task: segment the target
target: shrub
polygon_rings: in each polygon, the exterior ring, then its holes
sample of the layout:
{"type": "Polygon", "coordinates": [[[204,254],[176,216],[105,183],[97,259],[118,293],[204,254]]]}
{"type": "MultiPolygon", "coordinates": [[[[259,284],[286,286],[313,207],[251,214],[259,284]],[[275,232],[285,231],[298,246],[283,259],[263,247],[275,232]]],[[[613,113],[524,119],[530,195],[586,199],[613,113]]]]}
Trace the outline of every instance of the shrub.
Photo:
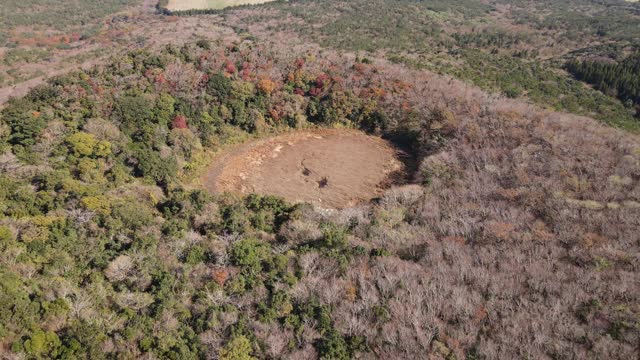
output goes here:
{"type": "Polygon", "coordinates": [[[367,116],[363,118],[359,124],[360,128],[369,133],[375,133],[386,132],[389,127],[389,119],[383,112],[375,111],[367,116]]]}
{"type": "Polygon", "coordinates": [[[172,123],[172,129],[186,129],[188,128],[187,121],[186,117],[183,115],[177,115],[173,118],[172,123]]]}
{"type": "Polygon", "coordinates": [[[120,220],[122,223],[123,227],[131,231],[139,230],[140,228],[153,224],[153,213],[145,206],[134,200],[130,200],[116,205],[112,207],[113,217],[120,220]]]}
{"type": "Polygon", "coordinates": [[[210,75],[207,84],[207,93],[216,96],[220,99],[226,98],[230,95],[232,88],[232,81],[222,74],[220,73],[217,73],[210,75]]]}
{"type": "Polygon", "coordinates": [[[234,265],[256,269],[261,268],[261,263],[267,259],[270,255],[270,250],[269,246],[253,238],[248,238],[236,242],[232,245],[230,253],[232,261],[234,265]]]}
{"type": "Polygon", "coordinates": [[[126,95],[117,99],[114,105],[114,117],[120,121],[121,129],[125,133],[130,135],[138,131],[151,123],[154,118],[153,108],[148,100],[141,95],[135,94],[133,95],[126,95]]]}
{"type": "Polygon", "coordinates": [[[70,151],[76,156],[89,156],[93,153],[93,149],[96,143],[95,135],[82,132],[71,134],[66,140],[70,148],[70,151]]]}
{"type": "Polygon", "coordinates": [[[108,197],[101,195],[97,196],[87,196],[82,198],[81,202],[84,208],[102,215],[109,215],[111,212],[111,204],[108,197]]]}
{"type": "Polygon", "coordinates": [[[275,90],[276,86],[276,84],[271,80],[267,78],[265,78],[259,80],[256,87],[262,93],[266,95],[271,95],[274,90],[275,90]]]}
{"type": "Polygon", "coordinates": [[[181,219],[173,219],[166,221],[163,225],[161,229],[162,232],[165,236],[170,237],[178,238],[182,236],[189,227],[188,221],[181,219]]]}
{"type": "Polygon", "coordinates": [[[371,248],[370,255],[372,257],[383,257],[390,256],[391,254],[387,249],[377,248],[373,248],[372,250],[371,248]]]}
{"type": "Polygon", "coordinates": [[[95,135],[84,132],[78,132],[69,136],[65,140],[69,147],[70,152],[77,157],[85,156],[106,157],[111,154],[111,143],[105,140],[99,141],[95,138],[95,135]]]}
{"type": "Polygon", "coordinates": [[[517,98],[521,96],[523,92],[522,89],[514,85],[509,85],[511,86],[506,86],[503,90],[503,92],[507,97],[512,98],[517,98]]]}
{"type": "Polygon", "coordinates": [[[219,351],[219,360],[251,360],[255,359],[252,355],[253,350],[250,342],[248,338],[240,335],[233,338],[223,347],[219,351]]]}
{"type": "Polygon", "coordinates": [[[168,182],[175,177],[177,170],[177,164],[175,158],[171,157],[167,158],[162,158],[158,152],[146,147],[137,149],[134,153],[137,163],[135,164],[136,176],[146,177],[153,180],[160,185],[168,182]]]}
{"type": "Polygon", "coordinates": [[[235,203],[236,204],[227,205],[221,208],[220,212],[222,216],[222,230],[226,232],[233,233],[242,233],[250,229],[250,214],[247,210],[246,207],[241,204],[235,203]]]}
{"type": "Polygon", "coordinates": [[[57,335],[54,332],[50,331],[45,332],[41,330],[36,330],[31,336],[31,337],[24,342],[24,349],[27,354],[37,359],[56,358],[60,350],[61,342],[57,335]]]}
{"type": "Polygon", "coordinates": [[[289,298],[289,295],[284,291],[279,290],[272,292],[269,300],[269,304],[262,303],[258,305],[258,309],[260,313],[260,320],[267,323],[270,322],[276,318],[284,317],[290,314],[293,310],[293,306],[289,298]]]}
{"type": "Polygon", "coordinates": [[[247,283],[244,276],[240,274],[230,279],[230,280],[225,283],[225,291],[230,295],[240,295],[244,294],[247,288],[247,283]]]}
{"type": "Polygon", "coordinates": [[[176,100],[170,95],[165,93],[161,93],[156,100],[156,102],[153,110],[155,122],[164,127],[168,125],[174,112],[176,100]]]}
{"type": "Polygon", "coordinates": [[[263,196],[255,194],[251,194],[246,198],[245,203],[246,207],[255,213],[251,219],[252,224],[256,229],[268,232],[277,232],[284,223],[288,220],[293,208],[282,199],[274,196],[263,196]]]}
{"type": "Polygon", "coordinates": [[[200,245],[195,245],[190,248],[186,253],[184,259],[185,263],[191,265],[195,265],[203,262],[206,260],[207,256],[206,250],[200,245]]]}
{"type": "Polygon", "coordinates": [[[28,148],[35,143],[38,137],[46,126],[46,120],[39,112],[35,112],[37,106],[24,98],[10,101],[0,114],[2,121],[9,125],[11,132],[9,139],[9,143],[13,145],[20,145],[28,148]]]}
{"type": "Polygon", "coordinates": [[[317,348],[319,355],[320,359],[342,360],[346,360],[351,358],[347,344],[343,336],[336,331],[332,329],[321,339],[317,348]]]}
{"type": "Polygon", "coordinates": [[[4,250],[13,240],[14,236],[10,229],[5,226],[0,226],[0,250],[4,250]]]}
{"type": "Polygon", "coordinates": [[[31,302],[30,295],[27,291],[27,287],[22,278],[0,266],[0,323],[7,327],[14,326],[20,329],[27,329],[35,325],[40,316],[39,315],[40,310],[37,302],[31,302]]]}
{"type": "Polygon", "coordinates": [[[327,223],[322,228],[322,234],[321,244],[324,248],[331,249],[342,249],[346,247],[348,243],[347,238],[347,232],[344,228],[339,226],[332,223],[327,223]]]}
{"type": "Polygon", "coordinates": [[[211,49],[211,45],[209,41],[205,39],[201,39],[197,41],[196,40],[196,45],[201,48],[206,50],[210,50],[211,49]]]}

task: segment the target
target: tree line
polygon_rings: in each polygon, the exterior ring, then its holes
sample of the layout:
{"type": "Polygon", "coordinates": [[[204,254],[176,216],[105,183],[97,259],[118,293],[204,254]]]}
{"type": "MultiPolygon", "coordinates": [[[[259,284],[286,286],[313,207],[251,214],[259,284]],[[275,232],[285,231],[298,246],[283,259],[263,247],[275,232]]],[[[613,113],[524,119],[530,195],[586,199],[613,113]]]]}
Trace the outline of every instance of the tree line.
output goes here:
{"type": "Polygon", "coordinates": [[[611,63],[602,61],[590,60],[574,60],[567,63],[566,69],[578,79],[593,85],[599,90],[611,96],[617,97],[627,105],[636,107],[636,115],[640,115],[640,52],[630,56],[618,63],[611,63]]]}

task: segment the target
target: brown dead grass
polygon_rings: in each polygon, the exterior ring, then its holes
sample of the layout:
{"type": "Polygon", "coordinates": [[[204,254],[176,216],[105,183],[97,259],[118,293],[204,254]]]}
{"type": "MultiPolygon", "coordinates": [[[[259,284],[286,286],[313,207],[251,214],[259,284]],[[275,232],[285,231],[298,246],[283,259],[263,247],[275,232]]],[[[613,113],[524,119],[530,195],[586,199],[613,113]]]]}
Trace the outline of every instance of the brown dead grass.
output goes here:
{"type": "Polygon", "coordinates": [[[172,11],[178,11],[198,9],[222,9],[227,7],[243,5],[249,5],[260,4],[272,1],[274,0],[169,0],[167,8],[172,11]]]}

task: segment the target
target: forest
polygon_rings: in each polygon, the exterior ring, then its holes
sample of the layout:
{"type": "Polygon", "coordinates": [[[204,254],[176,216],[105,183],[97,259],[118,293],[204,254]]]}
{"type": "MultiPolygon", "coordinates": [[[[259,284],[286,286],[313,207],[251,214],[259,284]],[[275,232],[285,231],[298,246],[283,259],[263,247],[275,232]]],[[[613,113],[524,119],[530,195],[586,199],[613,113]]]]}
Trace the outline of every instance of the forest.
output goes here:
{"type": "Polygon", "coordinates": [[[566,63],[597,57],[620,57],[627,52],[640,48],[640,33],[636,25],[640,20],[636,4],[623,2],[624,6],[580,0],[566,1],[547,0],[539,2],[501,1],[481,2],[470,0],[416,2],[412,1],[389,2],[384,0],[343,2],[338,0],[320,2],[306,1],[272,5],[268,11],[253,10],[244,15],[240,12],[223,14],[236,24],[248,23],[247,27],[257,27],[262,23],[269,24],[268,29],[284,30],[294,27],[305,41],[317,42],[324,47],[367,54],[383,55],[386,59],[413,67],[450,75],[469,82],[486,90],[510,97],[524,98],[541,106],[592,117],[629,130],[637,131],[638,123],[633,106],[587,86],[564,71],[566,63]],[[301,21],[290,21],[291,17],[301,21]],[[543,15],[536,17],[537,11],[543,15]]]}
{"type": "MultiPolygon", "coordinates": [[[[11,351],[33,358],[103,358],[107,339],[118,353],[136,356],[149,351],[166,358],[199,358],[206,349],[197,336],[231,325],[229,343],[219,351],[220,358],[236,359],[254,352],[257,336],[248,328],[249,322],[280,323],[289,331],[301,334],[310,320],[323,339],[315,345],[322,356],[344,358],[367,347],[362,338],[343,335],[334,328],[328,307],[315,300],[293,302],[288,291],[303,275],[296,260],[301,254],[321,254],[345,269],[350,258],[376,256],[386,251],[347,244],[347,228],[329,223],[319,224],[322,237],[292,246],[297,250],[281,251],[267,240],[276,238],[284,225],[310,211],[303,206],[293,206],[273,197],[251,196],[245,199],[229,196],[213,197],[203,191],[185,191],[178,178],[195,163],[202,150],[269,127],[280,128],[341,123],[375,132],[387,125],[376,112],[376,99],[343,90],[340,78],[304,70],[304,60],[298,59],[284,79],[257,78],[258,65],[266,60],[243,48],[209,50],[207,41],[181,48],[169,47],[159,55],[136,51],[101,71],[81,72],[52,79],[49,84],[32,90],[27,97],[10,101],[1,113],[4,148],[2,186],[2,251],[2,338],[9,341],[11,351]],[[264,299],[255,303],[254,320],[227,296],[241,297],[256,290],[266,291],[264,299]],[[175,315],[176,327],[150,337],[153,327],[167,320],[175,315]],[[199,285],[173,271],[196,272],[199,285]],[[26,282],[19,268],[38,276],[26,282]],[[80,319],[89,316],[103,318],[97,323],[80,319]],[[175,270],[166,267],[166,261],[174,262],[175,270]],[[232,316],[221,322],[220,316],[232,316]]],[[[288,347],[299,347],[291,337],[288,347]]]]}
{"type": "Polygon", "coordinates": [[[579,79],[595,86],[599,90],[606,94],[618,98],[629,106],[636,106],[637,112],[640,111],[640,78],[640,54],[634,54],[617,63],[589,60],[567,62],[567,70],[579,79]]]}
{"type": "MultiPolygon", "coordinates": [[[[0,8],[0,34],[7,34],[0,67],[49,66],[52,57],[66,61],[62,50],[15,39],[25,26],[42,37],[51,31],[70,53],[97,46],[114,34],[107,57],[33,83],[23,97],[15,94],[0,106],[0,360],[43,359],[424,359],[636,359],[640,334],[640,125],[638,118],[638,4],[615,0],[370,1],[300,0],[242,7],[209,13],[165,14],[153,4],[126,0],[67,2],[79,11],[69,18],[63,2],[31,0],[0,8]],[[215,192],[201,183],[213,160],[226,150],[298,131],[360,131],[390,144],[405,161],[407,175],[384,184],[374,199],[341,208],[285,200],[272,194],[215,192]],[[81,39],[87,28],[96,36],[81,39]]],[[[333,186],[331,178],[319,186],[333,186]]]]}
{"type": "Polygon", "coordinates": [[[554,117],[508,100],[497,101],[452,79],[415,74],[407,79],[391,65],[380,67],[343,58],[291,57],[248,41],[220,46],[201,41],[157,52],[134,51],[105,67],[58,77],[7,104],[2,113],[1,202],[0,331],[4,350],[31,358],[60,359],[130,357],[249,359],[275,357],[345,359],[354,357],[428,353],[447,358],[570,356],[625,357],[634,353],[637,339],[637,292],[631,291],[636,273],[638,211],[637,142],[587,119],[555,124],[554,117]],[[306,204],[289,204],[270,196],[213,195],[189,185],[210,151],[243,138],[308,126],[347,126],[382,135],[409,149],[421,159],[415,185],[390,190],[376,203],[325,214],[306,204]],[[589,133],[591,145],[572,146],[570,153],[555,154],[556,142],[581,141],[589,133]],[[541,347],[538,337],[553,330],[563,335],[541,347]],[[523,170],[508,177],[498,175],[518,162],[523,170]],[[525,326],[512,327],[526,319],[537,331],[525,326]],[[543,316],[555,305],[556,317],[543,316]],[[529,270],[512,276],[526,262],[529,270]],[[420,92],[433,94],[427,104],[420,92]],[[512,335],[523,339],[515,348],[512,335]],[[578,166],[578,161],[590,161],[589,167],[578,166]],[[554,164],[552,173],[541,164],[554,164]],[[544,265],[552,260],[556,271],[544,265]],[[519,307],[508,306],[518,298],[519,307]]]}

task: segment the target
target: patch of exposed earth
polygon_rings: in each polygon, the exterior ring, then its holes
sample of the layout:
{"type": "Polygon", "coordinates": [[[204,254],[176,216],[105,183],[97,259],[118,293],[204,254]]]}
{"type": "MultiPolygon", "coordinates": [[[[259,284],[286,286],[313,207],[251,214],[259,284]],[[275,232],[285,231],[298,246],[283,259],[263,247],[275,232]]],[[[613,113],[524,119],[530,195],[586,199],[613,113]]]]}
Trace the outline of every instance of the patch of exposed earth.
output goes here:
{"type": "Polygon", "coordinates": [[[403,172],[404,168],[403,164],[398,158],[398,150],[385,140],[354,130],[323,129],[298,131],[233,147],[217,156],[203,180],[206,188],[212,192],[231,192],[243,194],[251,193],[277,195],[291,202],[310,202],[322,207],[333,208],[344,208],[377,197],[394,176],[403,172]]]}

